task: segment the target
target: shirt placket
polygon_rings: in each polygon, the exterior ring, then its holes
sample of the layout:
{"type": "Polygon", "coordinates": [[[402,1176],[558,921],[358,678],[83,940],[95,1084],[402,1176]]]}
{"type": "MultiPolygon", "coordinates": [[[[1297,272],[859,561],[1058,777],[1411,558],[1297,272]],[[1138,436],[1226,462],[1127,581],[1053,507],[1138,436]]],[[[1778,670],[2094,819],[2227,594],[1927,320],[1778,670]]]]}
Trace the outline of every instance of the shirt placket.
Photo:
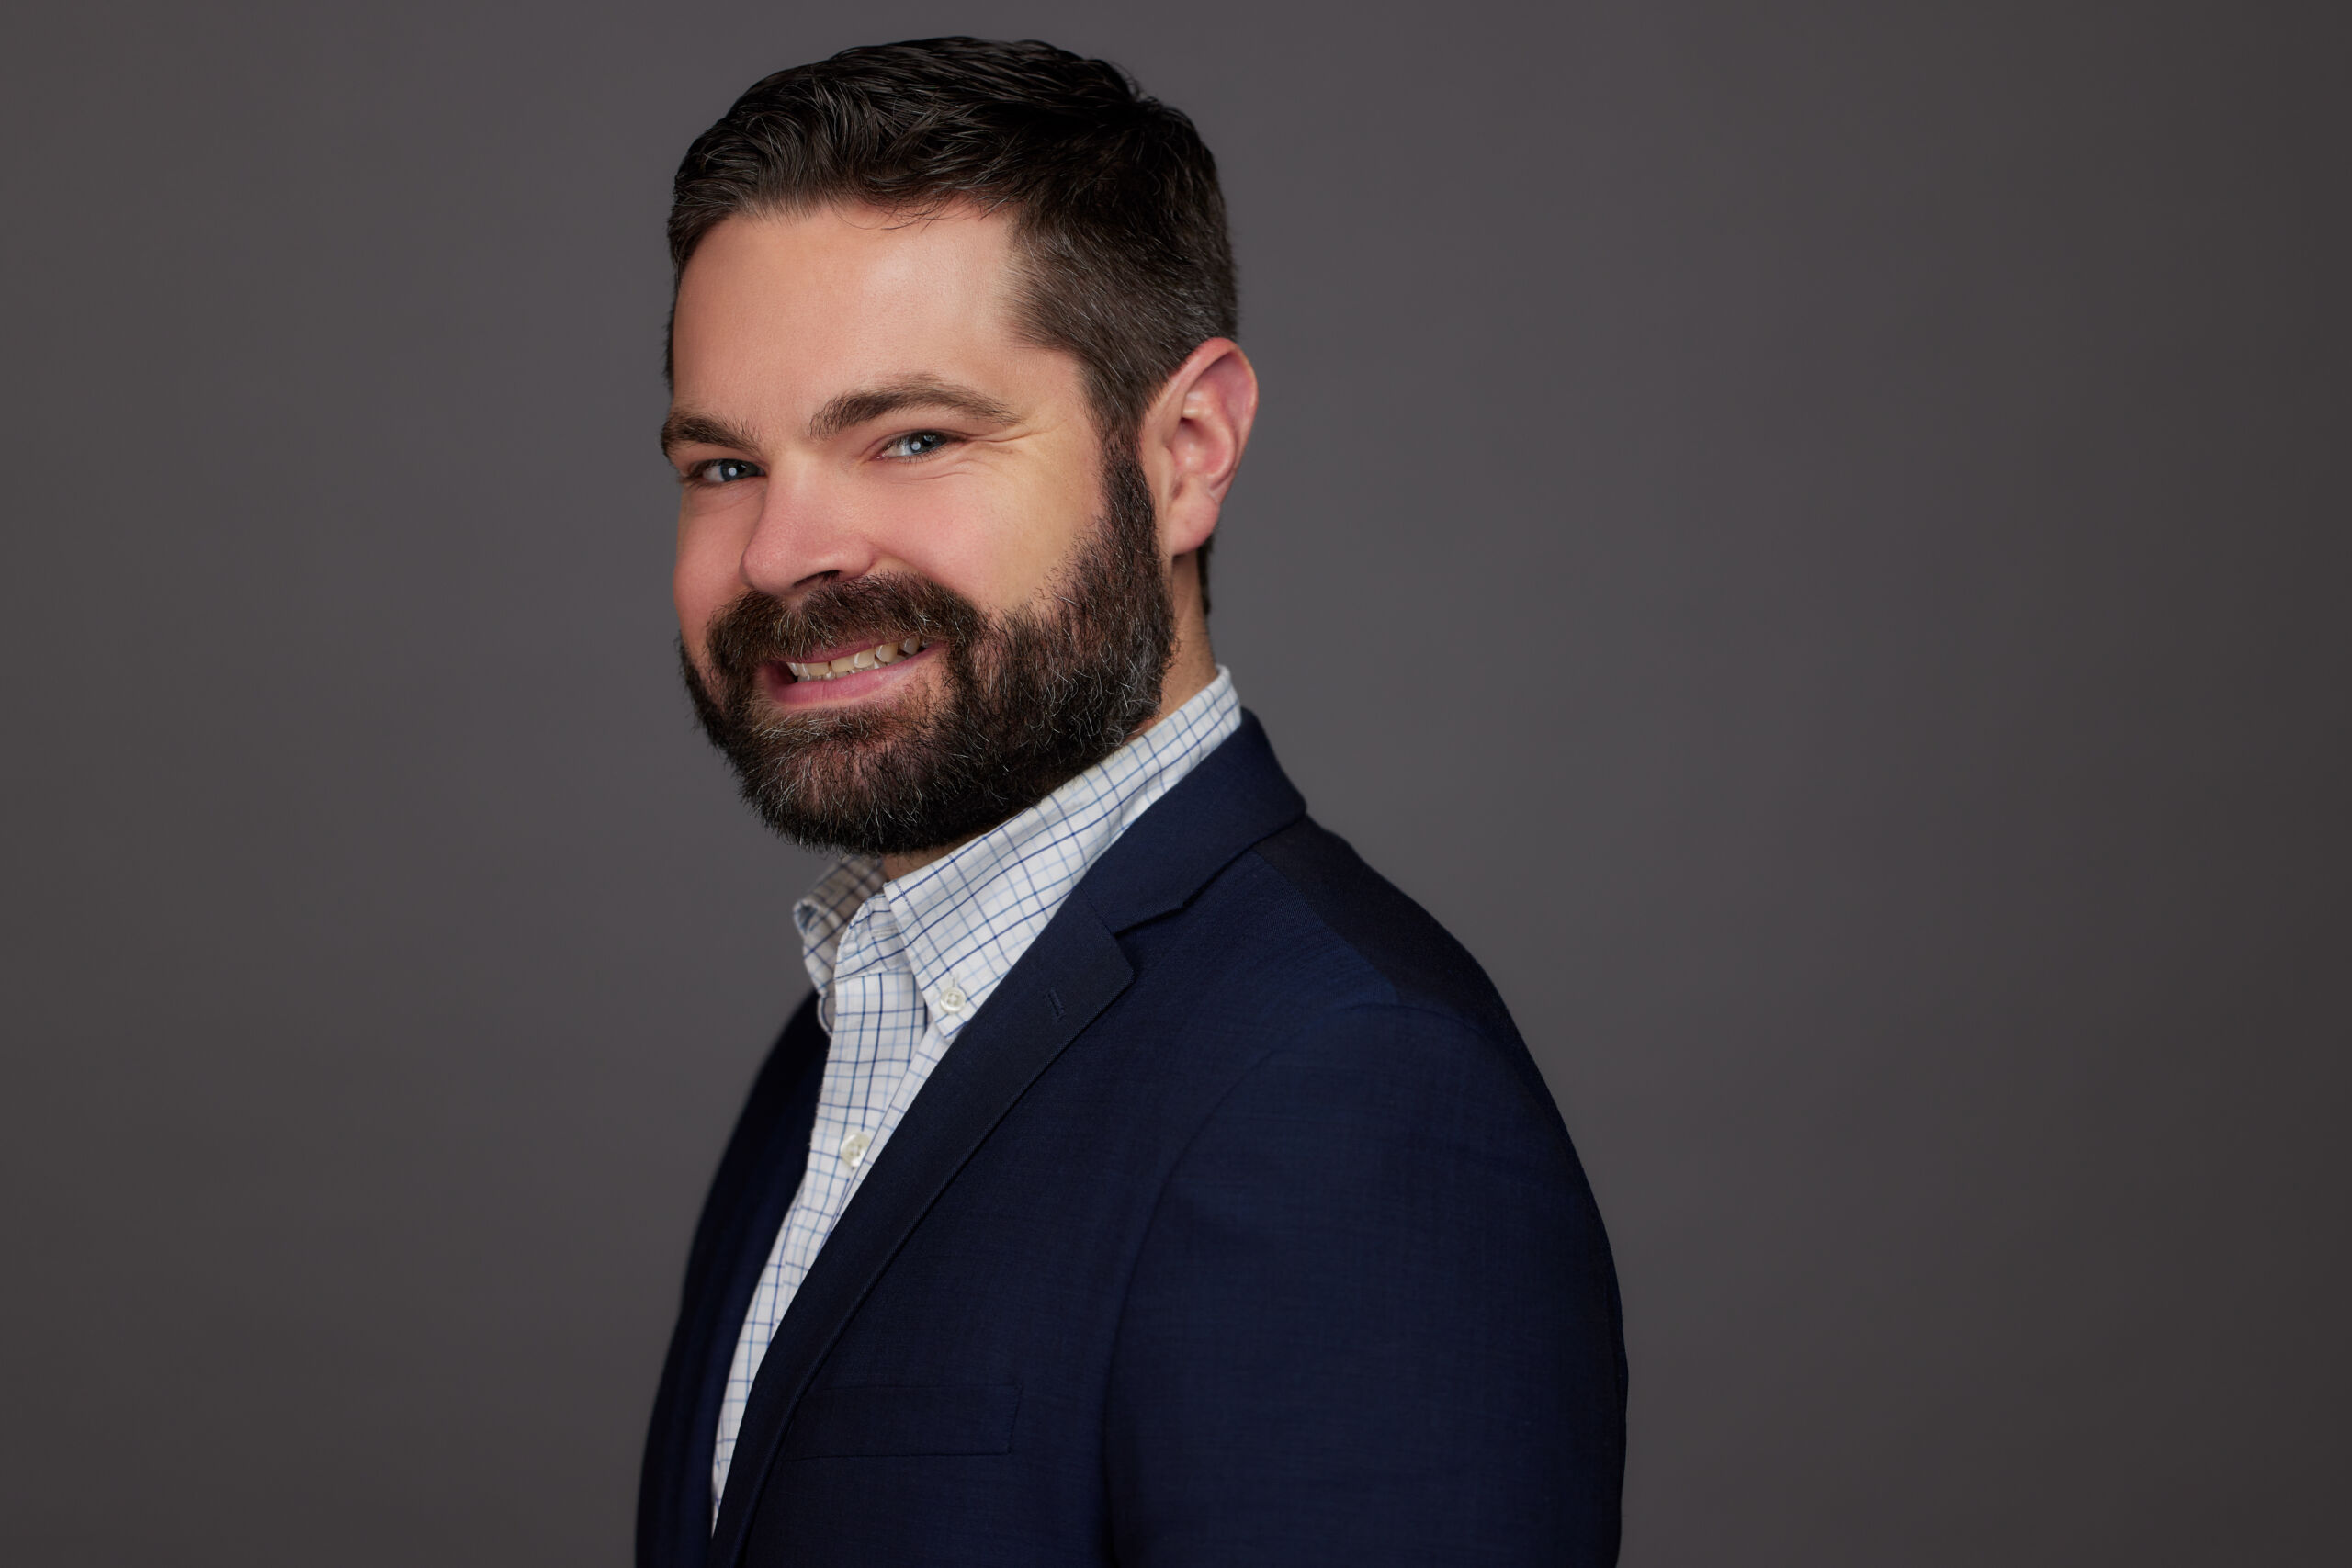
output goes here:
{"type": "Polygon", "coordinates": [[[879,893],[869,899],[844,936],[841,954],[847,976],[836,971],[835,1051],[840,1052],[844,1032],[855,1037],[845,1074],[821,1096],[836,1113],[812,1142],[812,1160],[830,1162],[847,1189],[831,1208],[835,1218],[868,1167],[873,1145],[884,1135],[896,1090],[905,1079],[922,1022],[895,912],[879,893]]]}

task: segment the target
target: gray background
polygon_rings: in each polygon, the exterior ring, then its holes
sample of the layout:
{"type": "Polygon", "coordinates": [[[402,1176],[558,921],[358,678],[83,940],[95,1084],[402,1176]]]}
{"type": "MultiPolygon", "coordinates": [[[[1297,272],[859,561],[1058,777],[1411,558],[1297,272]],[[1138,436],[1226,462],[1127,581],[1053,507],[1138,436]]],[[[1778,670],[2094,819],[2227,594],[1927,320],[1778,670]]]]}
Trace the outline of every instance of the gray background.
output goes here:
{"type": "Polygon", "coordinates": [[[2345,1562],[2348,854],[2346,198],[2352,35],[2341,5],[1961,4],[453,5],[48,6],[5,38],[6,840],[0,1554],[12,1563],[599,1564],[625,1560],[638,1450],[693,1213],[747,1075],[803,985],[786,912],[814,864],[763,838],[694,734],[670,663],[669,482],[655,453],[666,178],[687,141],[757,74],[853,43],[952,30],[1046,38],[1120,60],[1197,118],[1226,167],[1266,411],[1218,552],[1216,644],[1317,810],[1478,952],[1521,1018],[1586,1156],[1620,1252],[1634,1370],[1628,1564],[2319,1563],[2345,1562]]]}

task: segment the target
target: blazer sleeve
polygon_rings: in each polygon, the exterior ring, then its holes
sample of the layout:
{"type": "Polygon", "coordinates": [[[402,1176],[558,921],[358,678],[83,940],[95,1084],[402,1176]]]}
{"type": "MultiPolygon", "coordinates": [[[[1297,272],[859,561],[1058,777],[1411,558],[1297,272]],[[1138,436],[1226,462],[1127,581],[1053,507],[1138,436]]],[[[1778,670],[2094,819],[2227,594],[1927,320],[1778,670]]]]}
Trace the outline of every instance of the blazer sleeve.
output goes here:
{"type": "Polygon", "coordinates": [[[1559,1119],[1516,1041],[1498,1042],[1453,1016],[1395,1004],[1337,1011],[1258,1063],[1194,1137],[1161,1194],[1124,1308],[1105,1419],[1113,1540],[1119,1562],[1164,1568],[1314,1562],[1598,1565],[1615,1562],[1623,1450],[1623,1363],[1613,1273],[1597,1213],[1559,1119]]]}

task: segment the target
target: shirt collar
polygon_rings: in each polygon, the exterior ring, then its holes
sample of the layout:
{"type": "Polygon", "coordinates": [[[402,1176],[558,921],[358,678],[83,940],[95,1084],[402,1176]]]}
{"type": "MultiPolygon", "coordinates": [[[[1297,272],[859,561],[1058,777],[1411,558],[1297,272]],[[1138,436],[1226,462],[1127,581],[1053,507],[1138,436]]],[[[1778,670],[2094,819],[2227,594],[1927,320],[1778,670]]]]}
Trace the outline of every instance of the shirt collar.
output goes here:
{"type": "Polygon", "coordinates": [[[844,931],[870,897],[886,886],[879,859],[872,856],[847,856],[839,861],[794,907],[793,917],[801,939],[805,966],[820,998],[830,990],[844,931]]]}
{"type": "Polygon", "coordinates": [[[821,997],[830,987],[843,935],[868,902],[880,896],[898,925],[917,982],[927,995],[952,979],[967,999],[962,1018],[975,1011],[1091,865],[1129,825],[1240,726],[1241,710],[1229,671],[1220,666],[1212,682],[1163,719],[1032,807],[951,852],[894,881],[885,881],[877,857],[845,856],[794,908],[808,972],[821,997]]]}

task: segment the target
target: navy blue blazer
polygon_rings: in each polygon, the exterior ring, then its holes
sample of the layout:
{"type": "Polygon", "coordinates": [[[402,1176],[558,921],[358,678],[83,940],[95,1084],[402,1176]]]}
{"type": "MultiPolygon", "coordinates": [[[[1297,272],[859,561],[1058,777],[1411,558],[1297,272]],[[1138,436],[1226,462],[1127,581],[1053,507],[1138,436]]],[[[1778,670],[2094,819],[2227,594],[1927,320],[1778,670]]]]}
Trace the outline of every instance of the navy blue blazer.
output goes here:
{"type": "Polygon", "coordinates": [[[1309,818],[1252,717],[1114,842],[942,1059],[814,1262],[757,1374],[714,1532],[709,1474],[719,1396],[742,1315],[803,1170],[826,1043],[809,1005],[797,1011],[761,1073],[718,1173],[695,1239],[643,1470],[637,1559],[646,1568],[895,1565],[1611,1564],[1617,1555],[1625,1384],[1616,1286],[1601,1224],[1562,1122],[1498,997],[1471,957],[1426,914],[1309,818]]]}

